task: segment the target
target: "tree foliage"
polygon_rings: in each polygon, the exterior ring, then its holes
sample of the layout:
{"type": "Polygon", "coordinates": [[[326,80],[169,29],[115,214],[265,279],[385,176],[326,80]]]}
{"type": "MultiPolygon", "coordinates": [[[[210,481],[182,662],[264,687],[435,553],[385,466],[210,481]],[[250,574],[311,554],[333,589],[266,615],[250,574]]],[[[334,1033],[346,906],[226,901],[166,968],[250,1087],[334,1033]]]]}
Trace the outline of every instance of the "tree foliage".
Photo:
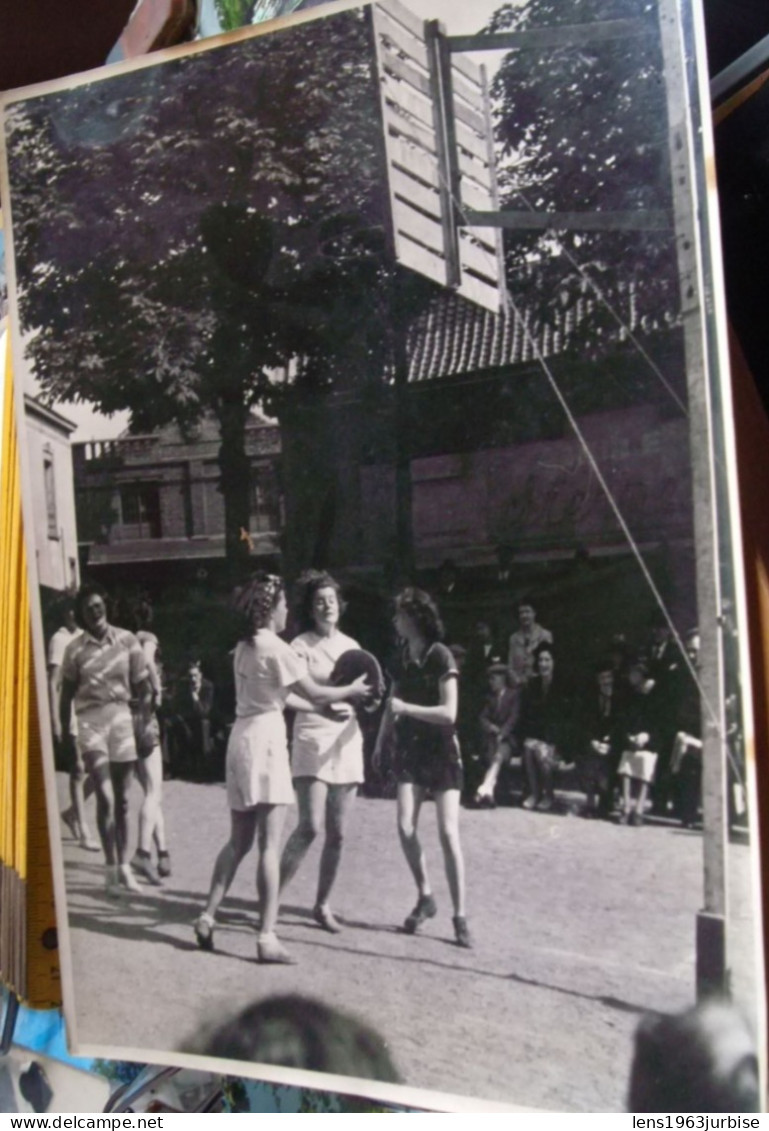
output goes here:
{"type": "MultiPolygon", "coordinates": [[[[507,52],[492,87],[501,160],[500,184],[503,207],[527,211],[608,211],[663,210],[671,208],[666,97],[655,2],[644,0],[575,0],[567,5],[554,0],[531,0],[525,5],[503,4],[490,21],[487,31],[525,31],[543,27],[599,24],[607,20],[632,19],[642,25],[643,33],[612,40],[540,49],[527,46],[507,52]]],[[[585,297],[596,300],[590,316],[583,319],[571,343],[583,356],[616,347],[619,326],[587,281],[589,277],[625,320],[648,332],[669,327],[678,309],[678,282],[672,229],[661,231],[506,233],[506,256],[513,294],[533,307],[543,321],[552,321],[585,297]]]]}
{"type": "Polygon", "coordinates": [[[12,110],[9,152],[20,311],[31,361],[47,397],[92,402],[105,413],[130,408],[134,431],[176,420],[183,424],[213,410],[223,431],[220,459],[230,552],[243,552],[238,529],[247,525],[249,464],[244,447],[248,412],[257,403],[275,412],[296,388],[310,393],[355,380],[380,379],[390,357],[388,312],[397,304],[412,315],[432,290],[420,280],[403,281],[386,254],[381,130],[366,15],[353,10],[313,23],[19,103],[12,110]],[[278,369],[292,379],[277,381],[278,369]]]}

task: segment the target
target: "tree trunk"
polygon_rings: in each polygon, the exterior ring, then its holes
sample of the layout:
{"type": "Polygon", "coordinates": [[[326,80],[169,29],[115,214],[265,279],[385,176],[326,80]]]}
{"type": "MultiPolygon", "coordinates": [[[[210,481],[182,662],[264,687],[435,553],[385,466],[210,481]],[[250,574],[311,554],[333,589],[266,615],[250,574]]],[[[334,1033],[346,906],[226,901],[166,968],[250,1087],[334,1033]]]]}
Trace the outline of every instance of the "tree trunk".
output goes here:
{"type": "Polygon", "coordinates": [[[249,569],[251,551],[249,533],[251,506],[251,465],[246,449],[246,428],[249,418],[249,410],[241,401],[222,403],[217,410],[221,441],[218,457],[220,473],[220,490],[223,496],[225,517],[225,551],[229,574],[234,582],[242,579],[249,569]]]}

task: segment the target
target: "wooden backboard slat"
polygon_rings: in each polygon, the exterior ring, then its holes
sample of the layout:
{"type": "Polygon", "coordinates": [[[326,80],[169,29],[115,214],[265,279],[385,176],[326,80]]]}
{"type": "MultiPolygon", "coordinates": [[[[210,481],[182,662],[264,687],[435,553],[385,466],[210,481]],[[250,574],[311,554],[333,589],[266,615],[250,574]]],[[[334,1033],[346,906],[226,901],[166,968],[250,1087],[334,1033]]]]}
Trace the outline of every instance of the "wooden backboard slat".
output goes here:
{"type": "Polygon", "coordinates": [[[417,36],[401,24],[392,19],[386,8],[377,4],[377,19],[381,34],[385,37],[384,44],[387,50],[393,50],[387,43],[388,38],[396,48],[403,53],[411,60],[427,71],[428,67],[428,61],[422,28],[417,36]]]}
{"type": "Polygon", "coordinates": [[[436,24],[428,27],[397,0],[375,0],[370,9],[375,50],[389,192],[392,242],[397,261],[492,311],[499,311],[502,284],[501,233],[486,230],[479,239],[479,231],[462,228],[462,205],[481,213],[494,208],[493,152],[483,72],[472,61],[446,55],[436,24]]]}
{"type": "Polygon", "coordinates": [[[435,190],[426,187],[394,167],[391,172],[391,182],[395,197],[411,203],[422,211],[427,213],[439,221],[441,213],[441,202],[439,193],[435,190]]]}

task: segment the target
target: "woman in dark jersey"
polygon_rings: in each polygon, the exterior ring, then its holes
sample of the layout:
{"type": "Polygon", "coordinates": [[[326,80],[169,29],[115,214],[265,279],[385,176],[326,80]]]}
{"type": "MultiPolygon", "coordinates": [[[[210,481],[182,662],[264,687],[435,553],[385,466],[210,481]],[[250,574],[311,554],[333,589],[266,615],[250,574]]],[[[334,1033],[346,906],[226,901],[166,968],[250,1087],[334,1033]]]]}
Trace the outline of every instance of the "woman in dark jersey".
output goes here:
{"type": "Polygon", "coordinates": [[[393,693],[384,714],[374,754],[375,765],[394,736],[398,785],[398,822],[400,842],[418,889],[418,901],[404,923],[404,932],[414,934],[437,910],[417,829],[420,810],[428,791],[434,797],[447,877],[453,903],[456,944],[469,948],[472,944],[465,914],[464,864],[459,835],[459,818],[462,783],[462,764],[456,728],[458,697],[458,671],[452,654],[442,642],[443,628],[436,605],[423,590],[408,588],[396,596],[394,625],[403,645],[402,658],[394,675],[393,693]]]}

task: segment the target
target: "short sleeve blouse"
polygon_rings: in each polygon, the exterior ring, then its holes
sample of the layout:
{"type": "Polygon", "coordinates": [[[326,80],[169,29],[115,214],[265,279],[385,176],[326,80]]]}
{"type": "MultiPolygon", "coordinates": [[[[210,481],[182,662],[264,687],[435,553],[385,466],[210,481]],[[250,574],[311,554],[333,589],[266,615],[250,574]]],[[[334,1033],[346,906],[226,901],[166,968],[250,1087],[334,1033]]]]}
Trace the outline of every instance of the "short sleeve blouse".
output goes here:
{"type": "MultiPolygon", "coordinates": [[[[355,714],[343,720],[336,719],[321,711],[297,711],[294,723],[292,749],[292,772],[294,777],[313,777],[333,785],[361,783],[364,779],[363,746],[362,733],[355,714]]],[[[347,651],[359,648],[357,641],[339,631],[329,638],[310,631],[293,639],[292,648],[307,661],[310,677],[320,685],[328,685],[337,660],[347,651]]]]}
{"type": "Polygon", "coordinates": [[[251,640],[240,642],[235,649],[234,668],[236,695],[236,717],[241,718],[273,711],[282,711],[292,686],[307,675],[307,662],[271,630],[261,628],[251,640]]]}
{"type": "MultiPolygon", "coordinates": [[[[441,685],[446,678],[458,678],[459,674],[455,659],[446,645],[436,642],[431,645],[420,663],[414,662],[404,653],[394,672],[397,696],[409,704],[430,707],[439,706],[441,701],[441,685]]],[[[437,725],[401,716],[397,722],[396,731],[399,743],[410,750],[419,749],[423,754],[436,755],[442,752],[453,757],[456,746],[456,724],[437,725]]]]}

